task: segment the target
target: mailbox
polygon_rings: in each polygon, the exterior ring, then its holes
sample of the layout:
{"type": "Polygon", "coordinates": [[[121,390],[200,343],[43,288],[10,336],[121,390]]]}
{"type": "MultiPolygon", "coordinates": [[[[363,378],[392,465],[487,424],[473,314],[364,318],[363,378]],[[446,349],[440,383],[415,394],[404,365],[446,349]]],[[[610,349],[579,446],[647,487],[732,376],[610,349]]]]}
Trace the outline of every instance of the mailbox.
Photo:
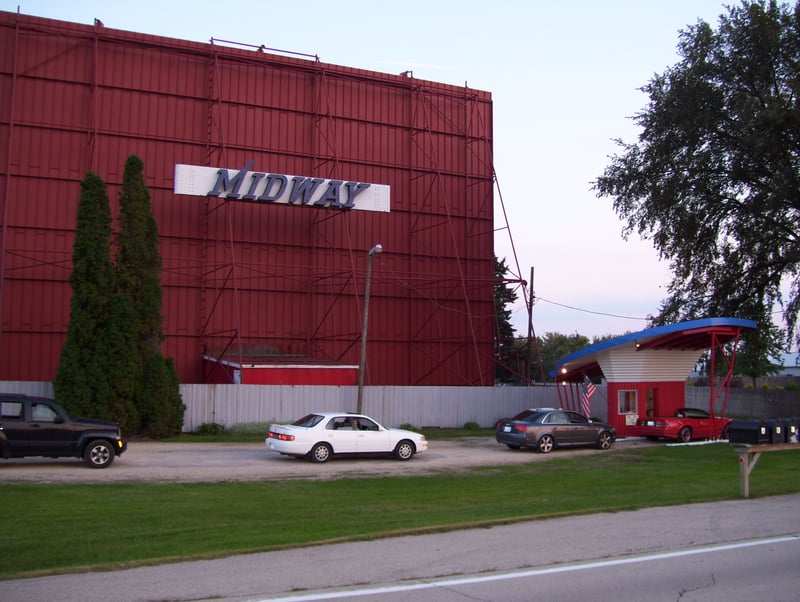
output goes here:
{"type": "Polygon", "coordinates": [[[774,444],[781,444],[786,442],[784,425],[781,419],[770,418],[766,420],[767,430],[769,437],[769,443],[774,444]]]}
{"type": "Polygon", "coordinates": [[[731,444],[735,443],[750,444],[766,444],[770,443],[773,435],[766,421],[760,420],[733,420],[728,427],[728,437],[731,444]]]}
{"type": "Polygon", "coordinates": [[[785,433],[784,436],[787,443],[796,443],[800,442],[800,419],[795,417],[791,418],[782,418],[785,433]]]}

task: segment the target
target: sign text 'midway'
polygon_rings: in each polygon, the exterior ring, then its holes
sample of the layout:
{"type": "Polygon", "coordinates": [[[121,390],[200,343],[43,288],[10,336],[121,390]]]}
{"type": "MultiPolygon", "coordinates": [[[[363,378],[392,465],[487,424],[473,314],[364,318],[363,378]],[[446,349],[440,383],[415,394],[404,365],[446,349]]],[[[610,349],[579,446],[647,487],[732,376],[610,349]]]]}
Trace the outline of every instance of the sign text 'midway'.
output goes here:
{"type": "Polygon", "coordinates": [[[175,194],[216,197],[254,202],[273,203],[342,209],[355,209],[388,212],[390,204],[390,187],[386,185],[250,171],[255,161],[251,161],[239,170],[177,164],[175,168],[175,194]]]}

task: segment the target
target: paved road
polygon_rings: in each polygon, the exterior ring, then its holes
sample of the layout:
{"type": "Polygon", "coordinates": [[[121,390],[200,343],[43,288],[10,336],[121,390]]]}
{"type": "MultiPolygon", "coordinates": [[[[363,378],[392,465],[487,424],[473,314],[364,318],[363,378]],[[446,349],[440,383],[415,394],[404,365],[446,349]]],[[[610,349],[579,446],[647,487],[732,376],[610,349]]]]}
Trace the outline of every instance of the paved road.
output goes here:
{"type": "MultiPolygon", "coordinates": [[[[506,596],[498,583],[477,599],[446,583],[407,593],[404,597],[383,597],[381,588],[445,579],[485,578],[507,571],[563,568],[575,563],[600,562],[677,550],[695,550],[711,544],[749,542],[763,538],[791,537],[791,542],[769,544],[784,564],[774,568],[789,581],[788,585],[766,583],[756,568],[751,575],[739,575],[740,582],[751,585],[729,600],[798,600],[800,573],[779,568],[800,565],[800,494],[784,496],[543,520],[486,529],[350,543],[232,557],[219,560],[181,563],[109,572],[57,576],[0,582],[0,599],[21,602],[53,600],[64,602],[136,602],[214,600],[229,602],[267,600],[284,597],[297,600],[325,599],[348,600],[473,600],[554,599],[546,589],[530,591],[528,598],[506,596]],[[748,596],[761,592],[771,584],[786,595],[748,596]],[[342,588],[349,594],[337,594],[342,588]]],[[[632,589],[611,564],[594,574],[598,589],[592,599],[608,599],[637,600],[718,600],[713,594],[730,585],[727,578],[715,576],[713,567],[702,568],[705,556],[697,554],[688,561],[696,570],[675,569],[672,560],[657,558],[649,564],[662,578],[674,573],[674,580],[660,584],[669,594],[657,596],[632,589]]],[[[587,599],[572,575],[563,575],[556,590],[560,600],[587,599]]]]}

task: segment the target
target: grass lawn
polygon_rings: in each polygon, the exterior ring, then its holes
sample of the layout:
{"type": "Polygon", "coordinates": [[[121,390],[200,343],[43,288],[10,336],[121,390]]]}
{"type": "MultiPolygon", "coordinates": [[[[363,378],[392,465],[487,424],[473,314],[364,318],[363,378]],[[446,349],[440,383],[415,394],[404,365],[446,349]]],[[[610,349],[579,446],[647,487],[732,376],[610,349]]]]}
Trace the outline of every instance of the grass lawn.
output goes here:
{"type": "MultiPolygon", "coordinates": [[[[740,498],[737,455],[725,444],[703,446],[614,449],[606,453],[577,457],[558,457],[523,465],[476,468],[450,476],[344,479],[336,481],[274,481],[239,483],[55,485],[7,484],[3,486],[3,553],[0,557],[0,578],[76,570],[97,569],[270,550],[321,543],[482,526],[565,515],[740,498]]],[[[800,484],[794,476],[800,466],[800,453],[765,453],[751,476],[751,497],[800,492],[800,484]]]]}

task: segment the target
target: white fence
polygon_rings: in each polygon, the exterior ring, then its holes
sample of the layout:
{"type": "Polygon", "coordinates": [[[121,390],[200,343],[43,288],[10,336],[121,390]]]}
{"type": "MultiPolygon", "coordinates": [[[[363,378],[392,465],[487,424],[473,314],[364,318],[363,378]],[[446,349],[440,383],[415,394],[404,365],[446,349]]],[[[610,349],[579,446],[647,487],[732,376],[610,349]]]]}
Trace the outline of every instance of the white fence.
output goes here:
{"type": "MultiPolygon", "coordinates": [[[[363,411],[388,426],[412,425],[418,427],[461,428],[468,422],[474,422],[483,427],[490,427],[500,418],[510,416],[529,407],[557,407],[561,405],[554,385],[527,387],[405,387],[383,386],[365,387],[363,411]]],[[[203,423],[218,423],[228,427],[238,424],[287,422],[313,411],[356,411],[357,386],[298,386],[181,384],[181,396],[186,407],[183,432],[193,432],[203,423]]],[[[800,392],[775,389],[735,389],[730,390],[726,415],[738,417],[767,418],[800,416],[800,392]]],[[[52,387],[49,382],[30,382],[0,381],[0,391],[52,397],[52,387]]],[[[710,391],[708,387],[686,386],[686,406],[708,409],[710,391]]],[[[606,388],[603,384],[591,399],[591,415],[602,420],[607,420],[606,388]]]]}
{"type": "MultiPolygon", "coordinates": [[[[463,427],[466,422],[474,422],[483,427],[492,427],[499,418],[510,416],[528,407],[556,407],[560,405],[556,388],[552,385],[527,387],[402,387],[398,386],[364,387],[363,411],[387,426],[412,425],[418,427],[463,427]]],[[[193,432],[203,423],[218,423],[228,427],[238,424],[288,422],[312,411],[357,411],[357,386],[295,386],[183,384],[180,388],[185,407],[183,432],[193,432]]],[[[50,383],[0,381],[0,391],[52,397],[52,387],[50,383]]],[[[592,415],[603,418],[607,415],[603,394],[592,397],[592,415]]]]}
{"type": "MultiPolygon", "coordinates": [[[[410,424],[414,426],[461,427],[468,422],[474,422],[483,427],[493,426],[498,419],[515,414],[528,407],[556,407],[560,404],[555,386],[518,387],[407,387],[375,386],[364,388],[363,412],[389,427],[410,424]]],[[[201,424],[214,422],[229,427],[235,424],[287,422],[313,411],[356,411],[357,386],[281,386],[257,385],[181,385],[181,391],[186,410],[184,418],[184,432],[194,431],[201,424]]]]}
{"type": "MultiPolygon", "coordinates": [[[[787,418],[800,417],[800,391],[796,390],[752,388],[730,388],[726,408],[726,416],[741,418],[787,418]]],[[[686,406],[708,410],[710,398],[710,387],[686,386],[686,406]]],[[[715,405],[715,410],[718,414],[722,409],[722,398],[715,405]]]]}

